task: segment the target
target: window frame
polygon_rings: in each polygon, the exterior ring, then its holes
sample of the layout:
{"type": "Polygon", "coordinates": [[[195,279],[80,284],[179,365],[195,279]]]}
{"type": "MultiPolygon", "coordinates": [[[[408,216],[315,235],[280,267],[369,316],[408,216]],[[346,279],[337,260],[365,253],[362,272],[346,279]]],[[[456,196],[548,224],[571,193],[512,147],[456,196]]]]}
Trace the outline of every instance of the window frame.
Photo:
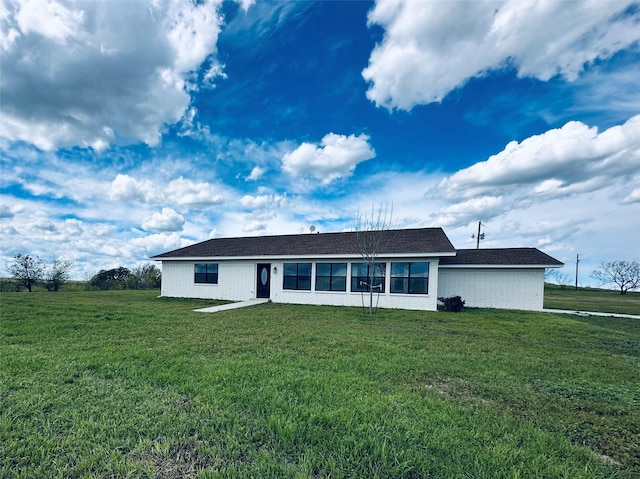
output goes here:
{"type": "Polygon", "coordinates": [[[381,288],[376,288],[372,290],[375,292],[386,293],[386,282],[387,262],[379,262],[372,264],[364,262],[351,262],[351,292],[361,293],[362,292],[370,292],[370,286],[364,286],[359,283],[365,279],[368,283],[370,270],[371,267],[379,269],[376,273],[382,273],[380,274],[374,274],[374,283],[377,279],[382,281],[381,288]],[[361,268],[363,264],[366,268],[366,276],[360,275],[354,275],[355,268],[361,268]]]}
{"type": "Polygon", "coordinates": [[[305,262],[295,263],[291,262],[289,263],[283,263],[283,290],[294,291],[311,291],[313,262],[305,262]],[[308,266],[309,270],[309,274],[300,274],[300,266],[308,266]],[[291,268],[295,264],[295,274],[290,274],[291,268]],[[290,284],[292,281],[294,282],[294,287],[290,284]]]}
{"type": "Polygon", "coordinates": [[[390,281],[390,293],[395,294],[429,295],[430,261],[408,261],[406,262],[391,262],[390,281]],[[426,265],[426,275],[421,272],[412,275],[412,272],[414,265],[426,265]],[[395,265],[406,265],[406,274],[399,274],[393,271],[395,265]],[[402,290],[398,290],[395,283],[398,280],[403,280],[403,286],[402,290]],[[415,285],[424,281],[424,288],[416,288],[415,285]],[[421,289],[418,291],[415,289],[421,289]]]}
{"type": "Polygon", "coordinates": [[[218,284],[219,278],[219,263],[194,263],[194,284],[218,284]],[[204,266],[205,272],[197,272],[199,266],[204,266]],[[204,280],[199,280],[199,275],[204,275],[204,280]]]}
{"type": "Polygon", "coordinates": [[[330,292],[347,292],[348,262],[335,262],[327,263],[321,262],[323,263],[316,263],[315,291],[330,292]],[[319,288],[319,280],[328,280],[328,289],[319,288]],[[320,274],[320,267],[329,266],[329,274],[320,274]],[[336,274],[335,270],[339,268],[344,268],[344,275],[336,274]],[[341,283],[336,287],[337,282],[341,283]]]}

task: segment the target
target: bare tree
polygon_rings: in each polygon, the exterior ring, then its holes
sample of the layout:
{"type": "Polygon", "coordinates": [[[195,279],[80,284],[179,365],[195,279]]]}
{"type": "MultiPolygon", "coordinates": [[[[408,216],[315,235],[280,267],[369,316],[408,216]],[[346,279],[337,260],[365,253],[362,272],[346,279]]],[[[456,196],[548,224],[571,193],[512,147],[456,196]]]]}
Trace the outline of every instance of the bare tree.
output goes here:
{"type": "Polygon", "coordinates": [[[564,288],[569,282],[569,278],[567,274],[556,268],[550,268],[545,271],[545,278],[548,282],[556,284],[564,288]]]}
{"type": "Polygon", "coordinates": [[[32,287],[34,283],[42,278],[45,272],[46,267],[43,261],[38,257],[33,257],[29,255],[16,254],[14,257],[14,263],[9,266],[9,271],[13,277],[17,280],[19,284],[25,286],[29,292],[32,292],[32,287]]]}
{"type": "Polygon", "coordinates": [[[622,295],[626,294],[628,290],[636,289],[640,287],[640,264],[635,261],[630,261],[618,260],[610,262],[601,262],[599,270],[595,270],[592,274],[602,285],[607,284],[614,284],[619,288],[622,295]]]}
{"type": "Polygon", "coordinates": [[[366,286],[369,293],[369,314],[373,314],[373,299],[375,290],[380,291],[383,285],[381,281],[375,279],[385,275],[386,270],[377,263],[378,256],[392,239],[392,234],[388,231],[394,228],[393,217],[393,206],[389,207],[388,204],[380,204],[377,209],[372,205],[370,213],[364,213],[358,208],[353,224],[358,251],[367,267],[367,281],[366,286]]]}
{"type": "Polygon", "coordinates": [[[69,261],[54,260],[52,264],[46,269],[46,279],[48,283],[48,289],[51,291],[58,291],[63,284],[69,279],[69,274],[73,264],[69,261]]]}

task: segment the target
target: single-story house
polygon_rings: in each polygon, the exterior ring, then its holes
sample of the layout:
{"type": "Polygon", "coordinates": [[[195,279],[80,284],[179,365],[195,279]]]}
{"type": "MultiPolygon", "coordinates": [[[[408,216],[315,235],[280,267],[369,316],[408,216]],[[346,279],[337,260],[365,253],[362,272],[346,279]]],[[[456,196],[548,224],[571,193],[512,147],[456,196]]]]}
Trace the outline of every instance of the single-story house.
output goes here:
{"type": "Polygon", "coordinates": [[[535,248],[520,248],[456,250],[441,227],[370,232],[346,232],[226,238],[215,238],[151,257],[162,263],[162,296],[200,298],[239,301],[262,298],[281,303],[357,306],[368,305],[370,288],[374,291],[375,303],[381,308],[437,310],[438,297],[461,296],[467,306],[535,310],[543,309],[544,269],[560,267],[564,264],[535,248]],[[363,259],[363,248],[365,253],[375,252],[375,263],[363,259]],[[363,247],[363,239],[374,240],[375,247],[363,247]]]}

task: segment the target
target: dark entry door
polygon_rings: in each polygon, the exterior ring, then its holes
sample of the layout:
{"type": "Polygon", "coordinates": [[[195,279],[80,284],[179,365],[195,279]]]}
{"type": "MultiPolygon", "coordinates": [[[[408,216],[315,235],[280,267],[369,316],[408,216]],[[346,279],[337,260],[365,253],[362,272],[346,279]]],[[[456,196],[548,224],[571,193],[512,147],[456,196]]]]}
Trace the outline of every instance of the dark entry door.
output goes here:
{"type": "Polygon", "coordinates": [[[270,298],[270,287],[271,265],[263,263],[261,264],[257,264],[257,298],[270,298]]]}

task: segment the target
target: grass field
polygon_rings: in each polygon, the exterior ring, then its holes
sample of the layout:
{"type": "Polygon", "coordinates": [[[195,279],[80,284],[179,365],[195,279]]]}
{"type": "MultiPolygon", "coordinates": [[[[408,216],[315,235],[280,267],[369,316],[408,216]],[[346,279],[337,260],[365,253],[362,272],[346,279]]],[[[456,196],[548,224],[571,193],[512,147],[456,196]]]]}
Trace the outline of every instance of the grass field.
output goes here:
{"type": "Polygon", "coordinates": [[[588,311],[612,313],[618,313],[640,315],[640,291],[628,292],[624,295],[620,295],[620,291],[590,288],[581,288],[575,289],[569,286],[563,287],[549,284],[545,284],[544,303],[544,308],[588,311]]]}
{"type": "Polygon", "coordinates": [[[0,478],[158,477],[247,478],[344,478],[519,478],[523,477],[630,478],[640,475],[640,320],[489,310],[452,313],[381,310],[369,317],[356,308],[318,307],[269,304],[214,314],[193,313],[211,301],[159,299],[155,291],[122,291],[118,292],[2,293],[0,313],[0,478]]]}

